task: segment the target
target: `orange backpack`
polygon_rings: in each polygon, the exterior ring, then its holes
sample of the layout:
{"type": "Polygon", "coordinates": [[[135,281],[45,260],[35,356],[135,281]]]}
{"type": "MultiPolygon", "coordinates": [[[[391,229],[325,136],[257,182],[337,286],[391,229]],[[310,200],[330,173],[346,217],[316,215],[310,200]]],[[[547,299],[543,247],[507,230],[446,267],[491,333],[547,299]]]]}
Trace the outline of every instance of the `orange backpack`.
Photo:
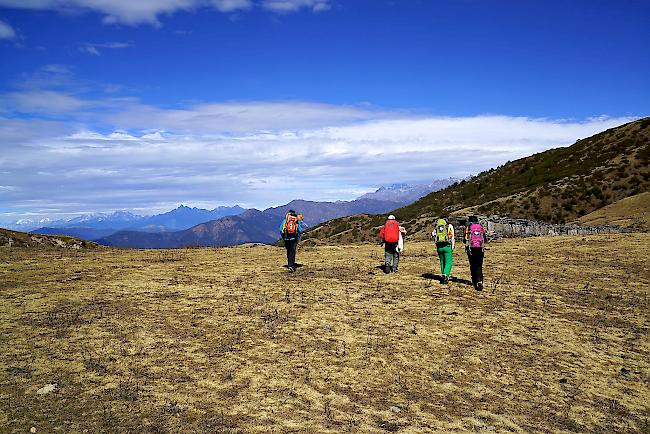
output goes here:
{"type": "Polygon", "coordinates": [[[286,216],[285,229],[285,233],[288,235],[296,235],[298,231],[298,218],[289,214],[286,216]]]}

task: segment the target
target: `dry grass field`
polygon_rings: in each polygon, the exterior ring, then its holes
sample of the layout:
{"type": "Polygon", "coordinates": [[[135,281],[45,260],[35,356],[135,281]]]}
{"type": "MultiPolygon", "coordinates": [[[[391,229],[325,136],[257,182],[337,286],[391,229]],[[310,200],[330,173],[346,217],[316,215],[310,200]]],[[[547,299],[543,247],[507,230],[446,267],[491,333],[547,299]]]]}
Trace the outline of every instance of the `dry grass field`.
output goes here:
{"type": "Polygon", "coordinates": [[[494,431],[503,432],[650,432],[650,288],[649,233],[582,237],[555,237],[503,240],[491,244],[486,255],[486,289],[478,293],[462,282],[470,274],[461,248],[456,248],[454,274],[462,280],[443,287],[428,274],[439,272],[431,243],[409,243],[398,274],[385,276],[377,267],[384,252],[376,245],[303,248],[297,258],[305,265],[292,275],[283,270],[284,249],[267,246],[153,251],[0,249],[0,432],[15,432],[127,432],[293,433],[494,431]]]}
{"type": "Polygon", "coordinates": [[[642,231],[650,232],[650,192],[645,192],[629,197],[625,198],[595,211],[580,218],[578,222],[585,225],[614,225],[626,228],[631,228],[642,231]]]}

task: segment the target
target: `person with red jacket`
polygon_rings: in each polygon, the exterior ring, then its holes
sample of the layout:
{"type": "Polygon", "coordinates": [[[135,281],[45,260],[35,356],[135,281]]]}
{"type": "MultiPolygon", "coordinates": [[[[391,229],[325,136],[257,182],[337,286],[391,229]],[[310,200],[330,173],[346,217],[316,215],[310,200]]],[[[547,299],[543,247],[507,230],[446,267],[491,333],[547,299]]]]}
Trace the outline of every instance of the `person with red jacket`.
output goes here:
{"type": "Polygon", "coordinates": [[[385,256],[384,271],[385,273],[398,272],[399,259],[400,253],[398,249],[398,245],[400,236],[400,227],[394,215],[389,215],[387,221],[381,229],[379,235],[383,242],[385,250],[385,256]]]}

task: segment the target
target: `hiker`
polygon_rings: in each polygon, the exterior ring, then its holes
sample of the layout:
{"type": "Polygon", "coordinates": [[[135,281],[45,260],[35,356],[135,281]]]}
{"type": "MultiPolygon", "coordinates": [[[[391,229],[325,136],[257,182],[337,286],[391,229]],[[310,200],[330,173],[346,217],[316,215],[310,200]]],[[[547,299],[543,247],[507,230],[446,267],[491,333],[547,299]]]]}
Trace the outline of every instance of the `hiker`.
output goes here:
{"type": "Polygon", "coordinates": [[[483,227],[479,222],[477,216],[470,216],[468,224],[465,229],[464,242],[470,266],[471,277],[474,288],[479,291],[483,290],[483,271],[482,269],[484,257],[484,247],[487,240],[485,229],[483,227]]]}
{"type": "Polygon", "coordinates": [[[398,249],[399,245],[399,241],[401,236],[400,231],[400,227],[394,215],[389,215],[387,221],[381,229],[379,235],[383,242],[385,250],[384,273],[398,273],[399,257],[400,253],[398,249]]]}
{"type": "Polygon", "coordinates": [[[303,230],[302,224],[302,219],[298,217],[298,216],[294,210],[289,210],[285,216],[285,218],[282,222],[280,229],[281,235],[284,242],[287,253],[287,267],[290,272],[294,272],[296,269],[295,259],[298,243],[303,230]]]}
{"type": "Polygon", "coordinates": [[[453,250],[455,246],[455,235],[453,225],[449,224],[445,218],[442,217],[437,220],[436,225],[432,233],[435,243],[440,262],[442,278],[441,283],[446,284],[449,282],[453,263],[453,250]]]}

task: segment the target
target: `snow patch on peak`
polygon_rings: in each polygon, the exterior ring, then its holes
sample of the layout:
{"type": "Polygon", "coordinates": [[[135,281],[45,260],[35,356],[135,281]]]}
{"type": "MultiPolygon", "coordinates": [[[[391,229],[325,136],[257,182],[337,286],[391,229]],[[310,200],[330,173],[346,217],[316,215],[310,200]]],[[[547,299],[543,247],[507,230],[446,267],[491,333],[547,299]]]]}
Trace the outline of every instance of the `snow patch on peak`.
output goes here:
{"type": "Polygon", "coordinates": [[[428,194],[445,188],[460,180],[456,178],[450,178],[446,179],[434,180],[431,183],[421,184],[396,183],[378,188],[376,191],[362,195],[359,199],[370,199],[395,202],[399,206],[403,206],[411,203],[428,194]]]}

